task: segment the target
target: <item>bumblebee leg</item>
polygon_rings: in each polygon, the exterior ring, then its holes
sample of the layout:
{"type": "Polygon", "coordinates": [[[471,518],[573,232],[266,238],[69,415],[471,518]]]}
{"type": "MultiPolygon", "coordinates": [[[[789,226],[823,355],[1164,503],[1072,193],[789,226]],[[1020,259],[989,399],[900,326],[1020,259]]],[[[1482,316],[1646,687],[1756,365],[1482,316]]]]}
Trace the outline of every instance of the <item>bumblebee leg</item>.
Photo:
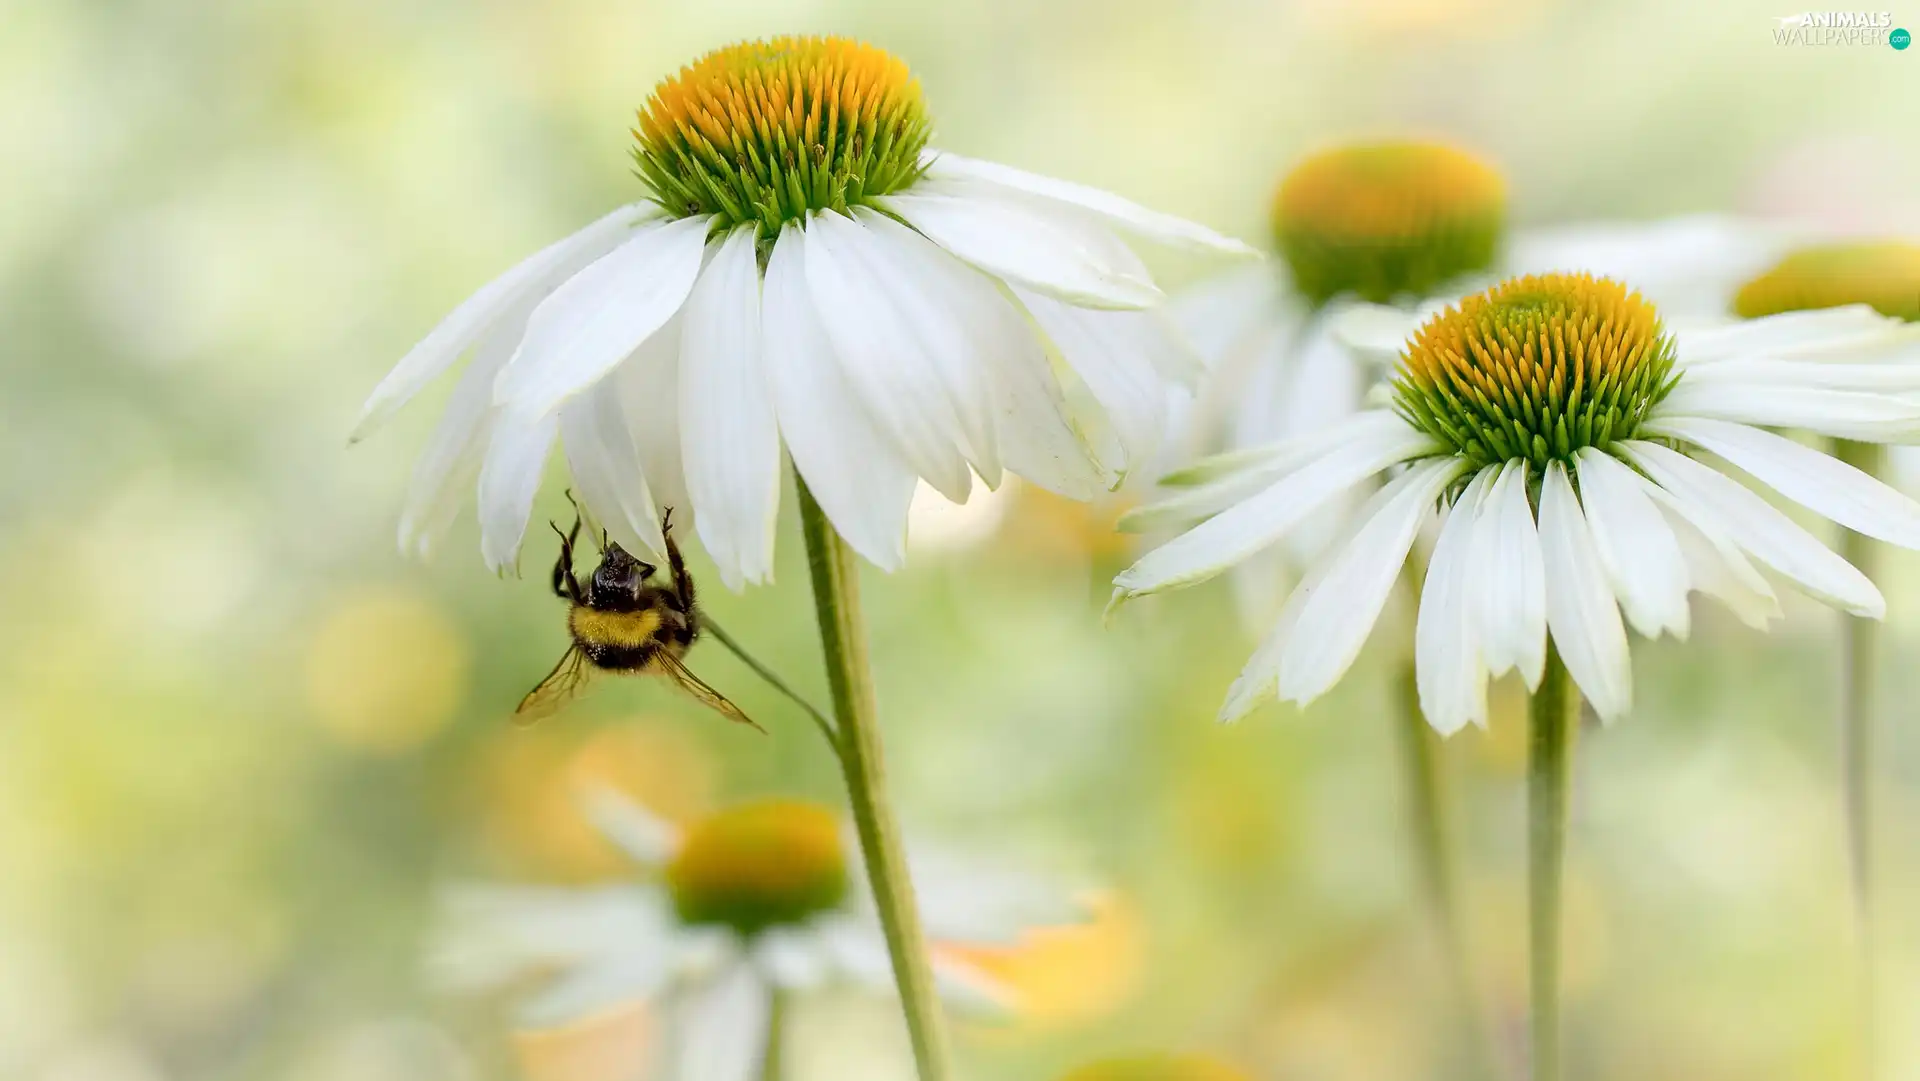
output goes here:
{"type": "Polygon", "coordinates": [[[673,595],[679,611],[690,612],[694,611],[695,595],[694,582],[671,532],[671,518],[672,508],[667,508],[662,519],[662,533],[672,579],[673,595]]]}
{"type": "Polygon", "coordinates": [[[576,519],[570,531],[562,534],[557,524],[550,522],[550,526],[560,538],[560,550],[552,574],[552,587],[556,595],[577,604],[583,602],[583,593],[573,571],[573,551],[581,526],[577,506],[576,519]]]}

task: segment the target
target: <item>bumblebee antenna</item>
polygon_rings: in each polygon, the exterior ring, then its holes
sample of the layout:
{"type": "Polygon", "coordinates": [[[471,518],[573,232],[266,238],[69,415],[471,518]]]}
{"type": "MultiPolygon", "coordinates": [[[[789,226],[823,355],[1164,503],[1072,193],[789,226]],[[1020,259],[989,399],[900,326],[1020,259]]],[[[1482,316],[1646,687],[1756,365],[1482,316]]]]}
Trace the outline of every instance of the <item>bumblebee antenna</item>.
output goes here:
{"type": "Polygon", "coordinates": [[[837,758],[840,754],[840,741],[837,728],[830,719],[768,667],[757,660],[734,638],[703,613],[699,623],[765,682],[801,708],[809,717],[827,740],[837,758]]]}

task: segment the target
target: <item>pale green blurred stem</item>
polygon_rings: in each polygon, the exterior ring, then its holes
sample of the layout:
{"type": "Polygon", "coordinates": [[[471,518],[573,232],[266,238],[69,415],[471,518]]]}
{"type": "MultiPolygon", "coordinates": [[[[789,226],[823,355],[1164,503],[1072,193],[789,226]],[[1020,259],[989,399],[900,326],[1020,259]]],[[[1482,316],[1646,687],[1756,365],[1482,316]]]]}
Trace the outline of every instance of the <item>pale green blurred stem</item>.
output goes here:
{"type": "Polygon", "coordinates": [[[1560,1002],[1563,864],[1567,823],[1571,743],[1580,713],[1581,697],[1554,645],[1549,643],[1544,676],[1529,705],[1528,807],[1529,843],[1530,1017],[1532,1081],[1560,1081],[1562,1064],[1560,1002]]]}
{"type": "Polygon", "coordinates": [[[771,991],[768,1015],[765,1048],[759,1073],[759,1081],[782,1081],[784,1072],[784,1033],[787,1008],[787,992],[777,987],[771,991]]]}
{"type": "Polygon", "coordinates": [[[868,878],[881,920],[906,1020],[920,1081],[950,1081],[947,1042],[898,826],[888,795],[866,637],[858,599],[857,558],[833,527],[800,478],[795,476],[822,642],[839,736],[839,755],[868,878]]]}
{"type": "MultiPolygon", "coordinates": [[[[1489,1076],[1494,1073],[1494,1060],[1459,911],[1440,738],[1427,721],[1420,706],[1415,655],[1408,650],[1397,678],[1396,736],[1402,749],[1404,794],[1408,833],[1425,910],[1444,956],[1462,1039],[1477,1071],[1489,1076]]],[[[1416,611],[1421,579],[1419,561],[1410,559],[1403,581],[1416,611]]]]}
{"type": "MultiPolygon", "coordinates": [[[[1877,998],[1874,966],[1873,779],[1872,760],[1873,732],[1878,705],[1878,620],[1843,615],[1840,714],[1846,826],[1858,954],[1858,1015],[1862,1077],[1870,1079],[1877,1074],[1877,998]]],[[[1874,539],[1843,529],[1840,548],[1842,556],[1877,584],[1879,579],[1880,545],[1874,539]]],[[[1886,450],[1878,445],[1837,439],[1833,450],[1839,459],[1878,478],[1884,470],[1886,450]]]]}

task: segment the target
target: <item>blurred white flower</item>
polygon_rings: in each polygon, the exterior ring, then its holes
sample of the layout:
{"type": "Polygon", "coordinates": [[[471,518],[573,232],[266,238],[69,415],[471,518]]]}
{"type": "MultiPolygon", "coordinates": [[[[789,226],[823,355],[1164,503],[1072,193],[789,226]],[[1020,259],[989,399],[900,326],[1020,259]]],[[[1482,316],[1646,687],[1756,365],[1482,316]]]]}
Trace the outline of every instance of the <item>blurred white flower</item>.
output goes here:
{"type": "Polygon", "coordinates": [[[397,365],[368,400],[355,437],[365,434],[472,348],[476,350],[416,471],[400,530],[403,548],[428,549],[461,506],[461,489],[477,476],[483,556],[495,568],[513,566],[552,443],[562,443],[578,493],[620,544],[660,551],[659,509],[686,513],[730,587],[770,578],[783,448],[837,529],[862,556],[888,570],[902,564],[909,501],[920,478],[957,503],[966,500],[974,473],[993,488],[1007,471],[1072,498],[1090,498],[1158,449],[1165,424],[1164,383],[1196,377],[1199,364],[1150,312],[1163,296],[1118,233],[1205,251],[1252,254],[1244,244],[1101,191],[927,148],[930,120],[908,67],[880,49],[835,38],[786,38],[722,48],[661,83],[640,116],[635,162],[651,194],[532,256],[467,300],[397,365]],[[1084,385],[1062,388],[1050,352],[1084,385]]]}
{"type": "MultiPolygon", "coordinates": [[[[824,807],[801,801],[766,800],[719,811],[683,832],[604,787],[586,792],[588,811],[604,834],[637,862],[643,880],[631,885],[588,888],[469,886],[454,891],[428,960],[433,977],[451,990],[487,990],[539,979],[546,982],[521,1008],[520,1022],[535,1029],[563,1025],[621,1006],[648,1002],[662,1020],[662,1037],[644,1077],[652,1081],[745,1081],[758,1075],[777,998],[849,981],[885,995],[895,991],[883,929],[848,853],[859,851],[850,826],[824,807]]],[[[910,861],[940,993],[952,1005],[987,1010],[1006,1009],[1009,990],[939,945],[1011,945],[1028,929],[1084,920],[1085,910],[1048,882],[920,852],[910,861]]]]}
{"type": "Polygon", "coordinates": [[[1438,538],[1420,597],[1415,647],[1421,709],[1441,732],[1487,720],[1486,681],[1513,669],[1537,687],[1551,638],[1572,677],[1603,719],[1625,714],[1632,696],[1623,618],[1646,637],[1689,632],[1688,592],[1710,593],[1756,628],[1778,615],[1777,598],[1756,562],[1812,597],[1852,614],[1881,618],[1886,605],[1872,582],[1758,495],[1692,455],[1711,453],[1785,497],[1864,535],[1920,548],[1920,504],[1846,464],[1764,429],[1793,428],[1878,444],[1920,438],[1920,330],[1861,307],[1783,315],[1720,327],[1668,331],[1652,304],[1618,283],[1585,275],[1553,274],[1512,279],[1427,319],[1386,307],[1366,311],[1367,348],[1401,355],[1389,405],[1368,409],[1323,431],[1206,461],[1170,479],[1189,487],[1147,513],[1159,524],[1208,520],[1147,555],[1116,579],[1115,601],[1199,582],[1280,541],[1334,499],[1377,476],[1392,476],[1292,595],[1230,693],[1222,717],[1236,718],[1270,695],[1305,704],[1334,686],[1360,652],[1423,524],[1439,514],[1438,538]]]}

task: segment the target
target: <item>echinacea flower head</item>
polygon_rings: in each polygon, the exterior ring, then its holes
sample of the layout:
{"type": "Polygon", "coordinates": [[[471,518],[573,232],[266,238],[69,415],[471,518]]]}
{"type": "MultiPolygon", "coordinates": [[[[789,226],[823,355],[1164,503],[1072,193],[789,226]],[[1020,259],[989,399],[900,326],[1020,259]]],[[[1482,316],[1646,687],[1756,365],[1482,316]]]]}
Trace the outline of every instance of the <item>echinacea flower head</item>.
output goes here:
{"type": "MultiPolygon", "coordinates": [[[[661,1021],[654,1061],[637,1074],[653,1081],[746,1081],[757,1076],[771,1024],[779,1023],[773,1000],[851,983],[883,994],[893,991],[891,967],[882,927],[848,854],[855,844],[849,823],[824,806],[793,798],[758,800],[719,810],[680,829],[609,789],[596,788],[585,793],[586,808],[597,827],[634,862],[635,882],[589,888],[467,886],[452,893],[429,958],[430,972],[449,989],[479,991],[533,985],[536,992],[521,1006],[520,1023],[534,1030],[568,1025],[616,1009],[646,1003],[661,1021]]],[[[939,992],[953,1006],[1001,1013],[1011,1005],[1011,990],[966,958],[969,949],[1012,945],[1035,928],[1073,923],[1085,917],[1082,908],[1050,883],[978,863],[913,850],[912,861],[939,992]]]]}
{"type": "Polygon", "coordinates": [[[1236,718],[1272,694],[1305,705],[1333,686],[1356,659],[1424,526],[1438,527],[1416,615],[1415,654],[1422,711],[1444,733],[1487,720],[1486,682],[1511,670],[1537,688],[1551,642],[1588,701],[1609,721],[1632,704],[1626,625],[1649,637],[1688,634],[1690,592],[1710,594],[1756,628],[1780,614],[1769,576],[1850,614],[1880,618],[1886,605],[1872,582],[1772,504],[1727,474],[1726,465],[1851,530],[1906,547],[1920,547],[1920,504],[1847,464],[1768,429],[1784,428],[1879,444],[1920,438],[1920,330],[1860,306],[1773,316],[1735,324],[1676,331],[1627,285],[1583,274],[1539,274],[1507,281],[1426,317],[1384,307],[1371,313],[1372,348],[1399,352],[1390,408],[1367,409],[1326,430],[1202,462],[1162,481],[1183,489],[1166,501],[1195,525],[1117,577],[1115,602],[1203,580],[1281,541],[1325,506],[1369,482],[1383,482],[1294,591],[1230,693],[1222,717],[1236,718]]]}
{"type": "Polygon", "coordinates": [[[1424,297],[1461,277],[1490,269],[1500,250],[1506,219],[1506,185],[1500,173],[1472,153],[1447,144],[1412,140],[1342,145],[1308,157],[1285,175],[1276,192],[1272,214],[1275,242],[1292,275],[1294,287],[1317,306],[1345,294],[1381,304],[1405,296],[1424,297]]]}
{"type": "Polygon", "coordinates": [[[1196,1055],[1149,1055],[1101,1061],[1075,1069],[1062,1077],[1060,1081],[1251,1081],[1248,1074],[1217,1059],[1196,1055]]]}
{"type": "Polygon", "coordinates": [[[1838,242],[1808,246],[1790,252],[1774,266],[1744,284],[1734,297],[1734,312],[1745,318],[1863,303],[1884,315],[1909,321],[1920,321],[1920,244],[1898,240],[1838,242]]]}
{"type": "Polygon", "coordinates": [[[1165,387],[1193,380],[1200,366],[1159,320],[1160,289],[1121,237],[1235,255],[1250,251],[1235,240],[1094,189],[936,150],[927,144],[933,125],[920,87],[902,61],[873,46],[830,37],[787,37],[720,48],[660,83],[639,114],[634,154],[642,197],[520,263],[467,300],[399,362],[365,404],[358,439],[470,351],[470,360],[416,469],[400,526],[402,548],[425,552],[452,522],[476,478],[482,553],[493,568],[513,568],[553,444],[559,442],[586,512],[629,550],[662,551],[660,516],[668,507],[695,532],[730,587],[770,579],[783,461],[789,460],[840,534],[864,557],[888,570],[903,562],[908,505],[920,480],[958,503],[977,479],[994,488],[1007,472],[1074,499],[1092,498],[1158,450],[1166,422],[1165,387]]]}

